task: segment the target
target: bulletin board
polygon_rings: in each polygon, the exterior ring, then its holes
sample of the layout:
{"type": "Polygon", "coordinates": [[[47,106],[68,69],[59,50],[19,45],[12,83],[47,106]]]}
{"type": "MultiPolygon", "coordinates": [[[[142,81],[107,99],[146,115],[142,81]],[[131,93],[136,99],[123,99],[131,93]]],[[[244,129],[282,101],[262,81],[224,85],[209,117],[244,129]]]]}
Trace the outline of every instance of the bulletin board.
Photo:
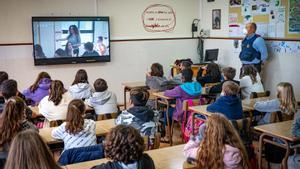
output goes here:
{"type": "Polygon", "coordinates": [[[257,25],[257,34],[259,34],[263,37],[269,38],[288,39],[296,39],[300,38],[300,0],[229,0],[229,37],[244,37],[243,30],[246,24],[250,22],[255,22],[257,25]]]}

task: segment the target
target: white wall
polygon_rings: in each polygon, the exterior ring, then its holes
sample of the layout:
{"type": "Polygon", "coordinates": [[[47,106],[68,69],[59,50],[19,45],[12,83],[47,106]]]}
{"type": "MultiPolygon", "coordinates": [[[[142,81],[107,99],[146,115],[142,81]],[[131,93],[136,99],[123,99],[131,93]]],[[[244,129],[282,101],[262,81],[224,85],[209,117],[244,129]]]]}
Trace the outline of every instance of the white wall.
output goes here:
{"type": "Polygon", "coordinates": [[[111,44],[112,58],[111,62],[107,63],[82,64],[74,65],[37,66],[34,66],[32,55],[32,46],[8,46],[0,47],[0,69],[8,72],[11,78],[18,80],[20,90],[22,90],[29,86],[34,81],[39,71],[47,71],[51,75],[53,79],[61,79],[67,87],[71,84],[77,70],[83,68],[87,70],[89,76],[89,80],[92,84],[95,79],[100,77],[107,80],[110,90],[111,90],[117,93],[119,103],[123,103],[122,96],[123,87],[121,85],[122,82],[144,81],[146,71],[149,67],[151,63],[158,62],[164,66],[165,72],[169,69],[169,65],[177,58],[185,58],[189,57],[196,61],[197,61],[197,55],[196,50],[197,44],[196,40],[175,40],[170,41],[147,41],[125,42],[116,42],[111,44]]]}
{"type": "MultiPolygon", "coordinates": [[[[276,84],[282,81],[287,81],[293,84],[297,99],[300,100],[300,77],[299,79],[300,67],[299,65],[300,61],[300,54],[281,54],[269,52],[269,58],[265,66],[264,65],[262,76],[265,88],[271,91],[272,95],[276,94],[276,84]]],[[[229,5],[228,1],[221,1],[217,0],[214,2],[208,2],[205,0],[200,0],[201,4],[199,6],[200,10],[201,22],[201,27],[205,29],[210,29],[210,37],[228,37],[228,9],[229,5]],[[222,16],[221,23],[221,30],[211,30],[211,26],[212,22],[211,17],[212,9],[221,9],[222,16]]],[[[219,48],[219,58],[218,62],[223,66],[230,66],[234,67],[238,70],[237,75],[239,75],[239,70],[241,66],[241,63],[238,57],[239,53],[234,50],[233,44],[234,40],[228,40],[206,39],[204,46],[205,49],[214,48],[219,48]]]]}
{"type": "MultiPolygon", "coordinates": [[[[111,26],[112,30],[111,35],[112,39],[135,38],[151,38],[182,37],[191,36],[190,30],[191,21],[199,16],[199,0],[130,0],[29,0],[0,0],[0,23],[1,27],[0,36],[0,43],[28,43],[32,42],[31,27],[31,16],[67,16],[71,15],[76,16],[94,16],[99,15],[111,17],[111,26]],[[141,19],[142,11],[149,5],[157,3],[167,4],[173,6],[177,15],[177,25],[174,31],[169,33],[149,33],[143,30],[141,19]]],[[[92,84],[96,78],[102,77],[108,81],[109,89],[113,91],[117,94],[119,103],[123,102],[123,92],[122,82],[141,81],[145,80],[145,72],[153,62],[158,62],[164,65],[165,72],[168,72],[169,66],[176,58],[185,58],[189,57],[197,61],[197,40],[169,40],[167,41],[144,41],[122,42],[113,42],[111,45],[111,62],[107,63],[82,64],[74,65],[34,66],[32,54],[32,46],[0,46],[0,69],[8,72],[10,76],[18,81],[20,90],[24,89],[30,85],[40,71],[45,71],[49,72],[53,79],[59,79],[63,81],[66,87],[70,85],[78,69],[82,68],[86,69],[89,75],[89,80],[92,84]]]]}

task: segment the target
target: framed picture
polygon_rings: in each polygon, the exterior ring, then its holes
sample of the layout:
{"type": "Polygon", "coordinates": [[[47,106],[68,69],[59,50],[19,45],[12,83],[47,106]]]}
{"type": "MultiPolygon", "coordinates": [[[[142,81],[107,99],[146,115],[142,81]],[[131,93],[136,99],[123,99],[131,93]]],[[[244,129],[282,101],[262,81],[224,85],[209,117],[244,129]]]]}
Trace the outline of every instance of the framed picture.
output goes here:
{"type": "Polygon", "coordinates": [[[212,12],[212,29],[221,29],[221,9],[213,9],[212,12]]]}

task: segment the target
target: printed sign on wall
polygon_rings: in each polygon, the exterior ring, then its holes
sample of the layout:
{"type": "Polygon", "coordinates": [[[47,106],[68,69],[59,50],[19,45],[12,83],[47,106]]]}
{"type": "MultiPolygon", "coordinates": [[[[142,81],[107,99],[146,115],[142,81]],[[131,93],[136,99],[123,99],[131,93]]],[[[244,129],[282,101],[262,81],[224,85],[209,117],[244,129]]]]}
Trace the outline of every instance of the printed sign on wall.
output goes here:
{"type": "Polygon", "coordinates": [[[147,32],[169,32],[173,31],[176,25],[176,16],[174,11],[173,8],[167,5],[159,4],[153,4],[155,5],[151,5],[145,9],[142,15],[142,20],[144,28],[147,32]]]}

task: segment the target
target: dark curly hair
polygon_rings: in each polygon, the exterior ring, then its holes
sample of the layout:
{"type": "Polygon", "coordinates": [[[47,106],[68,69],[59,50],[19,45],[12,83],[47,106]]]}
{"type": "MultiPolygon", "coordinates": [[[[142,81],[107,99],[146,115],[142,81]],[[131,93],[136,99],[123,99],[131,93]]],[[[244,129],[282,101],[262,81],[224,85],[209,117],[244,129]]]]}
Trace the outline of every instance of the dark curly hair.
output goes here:
{"type": "Polygon", "coordinates": [[[118,125],[110,131],[108,135],[106,137],[104,145],[105,145],[105,156],[110,159],[114,161],[122,162],[126,164],[128,164],[138,160],[142,157],[144,149],[144,141],[140,134],[136,129],[131,126],[127,125],[118,125]]]}

